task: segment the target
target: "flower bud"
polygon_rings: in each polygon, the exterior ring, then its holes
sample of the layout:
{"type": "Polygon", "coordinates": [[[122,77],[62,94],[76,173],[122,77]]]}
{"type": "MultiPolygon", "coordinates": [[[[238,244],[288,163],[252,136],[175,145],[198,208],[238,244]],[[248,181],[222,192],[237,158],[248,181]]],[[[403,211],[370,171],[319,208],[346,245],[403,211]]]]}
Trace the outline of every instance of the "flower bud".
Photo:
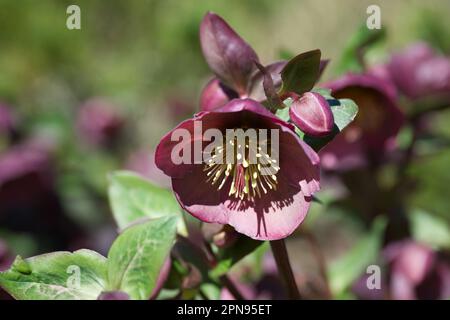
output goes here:
{"type": "Polygon", "coordinates": [[[293,102],[290,108],[290,117],[294,124],[307,134],[313,136],[324,136],[328,134],[332,131],[334,124],[334,118],[332,112],[328,103],[324,97],[317,93],[307,92],[302,95],[299,99],[293,102]]]}
{"type": "Polygon", "coordinates": [[[207,13],[201,24],[200,31],[200,40],[203,53],[206,60],[212,71],[226,84],[242,95],[246,93],[250,77],[254,69],[254,61],[258,61],[258,57],[252,48],[220,17],[213,13],[207,13]]]}

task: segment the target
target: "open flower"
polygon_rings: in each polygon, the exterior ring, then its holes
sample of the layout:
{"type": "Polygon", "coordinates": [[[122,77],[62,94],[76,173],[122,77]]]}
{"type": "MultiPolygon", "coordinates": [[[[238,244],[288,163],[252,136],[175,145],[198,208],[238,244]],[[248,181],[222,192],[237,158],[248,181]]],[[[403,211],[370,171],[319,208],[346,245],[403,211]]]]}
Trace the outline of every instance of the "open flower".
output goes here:
{"type": "Polygon", "coordinates": [[[158,167],[166,174],[172,178],[172,187],[180,204],[186,211],[203,221],[231,225],[239,232],[259,240],[272,240],[284,238],[293,232],[303,220],[309,208],[312,194],[319,189],[319,160],[317,155],[312,149],[296,136],[292,126],[278,118],[257,102],[250,99],[235,99],[218,109],[199,113],[193,118],[183,122],[163,137],[156,150],[155,160],[158,167]],[[213,139],[205,134],[198,135],[195,131],[197,123],[201,123],[202,130],[214,129],[223,135],[214,138],[214,142],[225,137],[212,151],[207,152],[213,139]],[[247,134],[252,129],[258,133],[256,147],[252,139],[240,140],[234,136],[230,139],[228,133],[240,131],[247,134]],[[197,162],[194,155],[188,150],[195,150],[199,143],[202,154],[211,156],[197,162]],[[173,155],[180,151],[180,144],[183,148],[182,155],[190,160],[177,164],[173,161],[173,155]],[[179,132],[188,133],[188,139],[179,142],[179,132]],[[269,130],[271,134],[261,134],[269,130]],[[224,159],[224,162],[215,160],[224,159]]]}
{"type": "Polygon", "coordinates": [[[352,99],[359,106],[359,111],[354,121],[347,127],[332,141],[320,151],[321,165],[328,169],[348,169],[366,165],[369,159],[378,162],[393,145],[393,141],[402,126],[404,119],[403,113],[396,103],[395,89],[390,83],[376,76],[367,74],[348,74],[343,77],[323,85],[331,89],[334,97],[338,99],[343,98],[352,99]]]}

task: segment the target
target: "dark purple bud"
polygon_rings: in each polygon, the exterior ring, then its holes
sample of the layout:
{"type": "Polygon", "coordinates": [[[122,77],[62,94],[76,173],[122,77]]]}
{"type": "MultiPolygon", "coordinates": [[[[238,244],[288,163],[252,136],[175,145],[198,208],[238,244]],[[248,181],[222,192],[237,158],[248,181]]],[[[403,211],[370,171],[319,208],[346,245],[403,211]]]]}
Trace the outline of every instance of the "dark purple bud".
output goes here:
{"type": "Polygon", "coordinates": [[[332,131],[334,124],[334,118],[332,112],[328,103],[324,97],[317,93],[309,92],[303,94],[300,98],[292,103],[289,111],[291,120],[305,133],[312,136],[323,136],[328,134],[332,131]]]}
{"type": "Polygon", "coordinates": [[[254,69],[254,60],[258,61],[258,57],[252,48],[220,17],[213,13],[207,13],[201,24],[200,31],[200,38],[202,50],[205,58],[212,71],[226,84],[237,91],[242,96],[247,94],[249,79],[254,69]]]}
{"type": "Polygon", "coordinates": [[[203,90],[200,97],[200,111],[210,111],[218,108],[222,106],[227,103],[230,99],[224,89],[223,85],[221,85],[220,80],[216,78],[210,80],[203,90]]]}
{"type": "Polygon", "coordinates": [[[97,299],[98,300],[129,300],[129,297],[127,293],[120,291],[111,291],[109,292],[105,292],[101,293],[97,299]]]}

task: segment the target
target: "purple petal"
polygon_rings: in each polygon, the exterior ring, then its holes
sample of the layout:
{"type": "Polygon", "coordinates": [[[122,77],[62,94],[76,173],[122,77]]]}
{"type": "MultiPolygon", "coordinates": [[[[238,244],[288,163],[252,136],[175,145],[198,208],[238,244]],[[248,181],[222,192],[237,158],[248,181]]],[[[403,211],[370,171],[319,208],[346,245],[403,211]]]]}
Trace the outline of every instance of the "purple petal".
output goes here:
{"type": "Polygon", "coordinates": [[[220,80],[216,78],[210,80],[203,90],[201,94],[200,101],[200,111],[211,111],[220,107],[227,103],[230,100],[228,96],[221,85],[220,80]]]}

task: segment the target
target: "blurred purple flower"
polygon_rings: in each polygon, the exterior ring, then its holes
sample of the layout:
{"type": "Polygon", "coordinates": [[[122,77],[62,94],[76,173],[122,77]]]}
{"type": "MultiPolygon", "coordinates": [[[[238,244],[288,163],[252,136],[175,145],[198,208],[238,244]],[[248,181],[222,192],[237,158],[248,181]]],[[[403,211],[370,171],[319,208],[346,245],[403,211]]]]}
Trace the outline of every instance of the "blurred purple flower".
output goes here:
{"type": "Polygon", "coordinates": [[[410,240],[405,240],[389,245],[384,252],[384,257],[388,264],[390,272],[390,292],[391,298],[400,300],[419,299],[448,299],[450,296],[450,268],[448,263],[441,258],[438,253],[426,246],[410,240]]]}
{"type": "Polygon", "coordinates": [[[167,188],[171,188],[171,181],[170,177],[166,175],[156,166],[155,159],[155,155],[153,151],[143,149],[135,152],[130,155],[125,165],[126,169],[136,172],[145,177],[155,184],[161,187],[167,188]]]}
{"type": "Polygon", "coordinates": [[[410,98],[414,99],[441,93],[450,95],[450,58],[439,55],[430,47],[426,43],[420,42],[411,45],[402,51],[394,54],[388,64],[388,70],[393,81],[401,92],[410,98]]]}
{"type": "Polygon", "coordinates": [[[367,165],[368,161],[381,161],[387,152],[395,147],[395,139],[404,121],[404,116],[396,101],[395,89],[390,83],[370,74],[348,74],[338,79],[327,83],[322,86],[332,89],[332,93],[335,98],[350,98],[358,105],[359,109],[356,119],[319,152],[322,166],[327,169],[337,169],[344,170],[367,165]]]}
{"type": "Polygon", "coordinates": [[[65,249],[71,237],[78,233],[78,229],[65,215],[54,185],[54,168],[47,145],[34,141],[17,145],[0,154],[0,224],[14,232],[29,232],[41,239],[49,246],[56,249],[65,249]]]}
{"type": "Polygon", "coordinates": [[[95,98],[85,102],[79,107],[77,119],[77,130],[81,138],[89,144],[96,146],[111,146],[119,136],[123,128],[124,120],[120,114],[117,111],[115,107],[106,101],[99,98],[95,98]]]}
{"type": "MultiPolygon", "coordinates": [[[[278,118],[257,102],[249,99],[235,99],[221,108],[209,112],[205,111],[198,114],[192,119],[186,120],[162,138],[156,150],[155,160],[158,167],[166,174],[172,178],[172,187],[181,206],[188,212],[202,221],[211,223],[230,224],[239,232],[259,240],[272,240],[284,238],[291,234],[304,219],[309,208],[312,194],[319,189],[318,155],[295,134],[291,125],[278,118]],[[195,121],[202,123],[203,130],[214,128],[223,132],[227,129],[245,128],[274,129],[279,131],[279,162],[278,171],[270,176],[261,176],[261,168],[254,164],[246,165],[234,159],[233,164],[215,164],[218,168],[204,163],[196,164],[191,159],[190,164],[174,164],[171,157],[173,148],[177,145],[177,141],[171,140],[173,130],[184,129],[190,133],[191,139],[188,143],[193,146],[194,140],[197,136],[194,132],[195,121]],[[208,172],[219,169],[219,174],[215,173],[213,181],[208,172]]],[[[262,143],[270,144],[270,139],[262,143]]]]}

